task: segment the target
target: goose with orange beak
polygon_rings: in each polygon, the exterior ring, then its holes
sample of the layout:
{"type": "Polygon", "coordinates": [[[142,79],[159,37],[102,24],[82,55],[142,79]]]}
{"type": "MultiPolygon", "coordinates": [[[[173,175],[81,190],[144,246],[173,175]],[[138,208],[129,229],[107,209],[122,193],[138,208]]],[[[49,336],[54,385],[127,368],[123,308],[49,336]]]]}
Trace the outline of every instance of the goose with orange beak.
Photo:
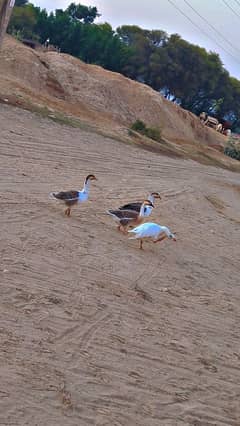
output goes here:
{"type": "Polygon", "coordinates": [[[89,193],[90,181],[96,181],[97,179],[94,174],[89,174],[86,178],[84,182],[84,185],[82,190],[71,190],[67,191],[55,192],[50,193],[50,198],[53,198],[62,202],[68,207],[65,211],[65,215],[70,216],[72,207],[77,204],[80,203],[87,201],[89,197],[89,193]]]}
{"type": "Polygon", "coordinates": [[[118,222],[118,230],[125,232],[127,232],[127,229],[131,226],[135,226],[141,224],[147,216],[151,213],[154,206],[152,202],[148,200],[145,200],[141,205],[140,212],[128,209],[124,210],[119,209],[115,210],[108,210],[107,213],[112,216],[114,220],[118,222]]]}
{"type": "MultiPolygon", "coordinates": [[[[141,212],[140,211],[142,204],[141,202],[133,202],[124,205],[118,208],[121,210],[133,210],[139,212],[141,212]]],[[[155,199],[161,199],[161,197],[159,193],[157,192],[153,192],[151,193],[150,193],[147,199],[149,201],[154,205],[155,203],[155,199]]],[[[151,213],[151,210],[149,208],[148,212],[150,216],[151,213]]]]}

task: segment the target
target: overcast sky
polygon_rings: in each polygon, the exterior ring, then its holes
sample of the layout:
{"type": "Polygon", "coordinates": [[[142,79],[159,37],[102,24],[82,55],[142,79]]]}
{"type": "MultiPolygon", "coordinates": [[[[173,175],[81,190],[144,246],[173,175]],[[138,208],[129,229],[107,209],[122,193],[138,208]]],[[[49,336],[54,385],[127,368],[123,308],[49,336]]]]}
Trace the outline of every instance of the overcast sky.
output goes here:
{"type": "MultiPolygon", "coordinates": [[[[107,22],[111,24],[114,29],[118,26],[126,24],[135,25],[148,29],[160,29],[164,30],[169,34],[176,33],[180,34],[182,38],[206,48],[208,50],[218,52],[225,67],[231,75],[240,79],[240,0],[133,0],[82,0],[80,3],[89,6],[96,6],[101,16],[96,22],[107,22]]],[[[33,4],[45,8],[49,11],[59,8],[65,9],[72,2],[79,3],[77,0],[32,0],[33,4]]]]}

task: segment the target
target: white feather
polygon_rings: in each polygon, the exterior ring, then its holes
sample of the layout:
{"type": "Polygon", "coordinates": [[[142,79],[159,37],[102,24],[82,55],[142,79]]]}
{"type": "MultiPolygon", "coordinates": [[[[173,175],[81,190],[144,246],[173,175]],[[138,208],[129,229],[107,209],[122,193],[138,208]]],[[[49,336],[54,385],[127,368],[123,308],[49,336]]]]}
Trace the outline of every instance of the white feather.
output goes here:
{"type": "Polygon", "coordinates": [[[52,199],[56,200],[56,198],[54,196],[54,192],[50,192],[49,194],[49,198],[52,199]]]}
{"type": "Polygon", "coordinates": [[[175,238],[174,234],[171,233],[170,229],[165,226],[162,226],[155,223],[148,222],[138,226],[133,229],[128,231],[130,233],[136,234],[134,236],[129,239],[136,239],[141,238],[139,239],[147,238],[151,238],[155,240],[159,238],[160,235],[164,233],[170,238],[175,238]]]}

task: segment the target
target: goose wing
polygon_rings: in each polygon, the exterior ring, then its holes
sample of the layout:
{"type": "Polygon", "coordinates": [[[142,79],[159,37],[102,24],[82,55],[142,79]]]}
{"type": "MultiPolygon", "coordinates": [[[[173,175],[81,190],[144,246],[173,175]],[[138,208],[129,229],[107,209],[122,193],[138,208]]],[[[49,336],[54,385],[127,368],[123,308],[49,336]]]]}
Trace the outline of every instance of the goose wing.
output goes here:
{"type": "Polygon", "coordinates": [[[125,219],[127,220],[132,219],[136,219],[138,216],[138,212],[137,212],[133,210],[122,210],[119,209],[115,210],[108,210],[108,212],[107,213],[113,216],[114,216],[120,220],[125,219]]]}
{"type": "Polygon", "coordinates": [[[78,200],[78,196],[79,192],[75,190],[72,190],[68,191],[63,191],[51,194],[57,199],[64,201],[76,201],[78,200]]]}
{"type": "Polygon", "coordinates": [[[120,207],[119,206],[119,210],[130,210],[138,212],[140,212],[141,207],[142,203],[140,202],[132,202],[134,203],[129,203],[124,205],[120,207]]]}
{"type": "Polygon", "coordinates": [[[162,231],[163,233],[163,227],[155,223],[148,222],[143,224],[142,224],[127,232],[133,233],[137,236],[135,237],[144,238],[157,238],[162,231]]]}

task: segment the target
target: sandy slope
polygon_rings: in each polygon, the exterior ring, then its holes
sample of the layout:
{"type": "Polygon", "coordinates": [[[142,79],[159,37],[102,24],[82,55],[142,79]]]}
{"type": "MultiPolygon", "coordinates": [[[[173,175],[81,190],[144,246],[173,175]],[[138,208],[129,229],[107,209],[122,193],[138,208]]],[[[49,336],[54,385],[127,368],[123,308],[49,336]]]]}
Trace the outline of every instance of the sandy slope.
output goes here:
{"type": "Polygon", "coordinates": [[[220,148],[226,140],[224,136],[211,129],[203,126],[195,115],[170,102],[148,86],[126,78],[120,74],[108,71],[99,66],[89,65],[69,55],[52,52],[37,52],[8,36],[6,37],[0,52],[0,99],[5,97],[18,104],[26,106],[48,107],[55,111],[63,111],[104,128],[119,133],[128,128],[138,119],[142,120],[149,126],[154,126],[160,128],[164,137],[179,144],[194,144],[196,149],[198,144],[220,148]]]}
{"type": "Polygon", "coordinates": [[[0,425],[139,426],[240,426],[239,388],[240,378],[240,356],[239,347],[240,315],[239,259],[240,253],[239,227],[240,215],[240,195],[239,174],[200,165],[191,161],[175,160],[138,149],[95,134],[58,125],[27,112],[0,105],[1,144],[1,229],[0,364],[0,425]],[[105,209],[129,200],[141,199],[151,190],[160,191],[163,198],[154,211],[153,220],[170,226],[178,235],[177,243],[168,241],[158,245],[148,244],[143,252],[137,249],[137,244],[116,231],[115,224],[104,213],[105,209]],[[85,175],[93,171],[99,179],[96,185],[92,184],[90,202],[75,209],[71,219],[64,217],[62,208],[48,198],[48,191],[81,186],[85,175]]]}

